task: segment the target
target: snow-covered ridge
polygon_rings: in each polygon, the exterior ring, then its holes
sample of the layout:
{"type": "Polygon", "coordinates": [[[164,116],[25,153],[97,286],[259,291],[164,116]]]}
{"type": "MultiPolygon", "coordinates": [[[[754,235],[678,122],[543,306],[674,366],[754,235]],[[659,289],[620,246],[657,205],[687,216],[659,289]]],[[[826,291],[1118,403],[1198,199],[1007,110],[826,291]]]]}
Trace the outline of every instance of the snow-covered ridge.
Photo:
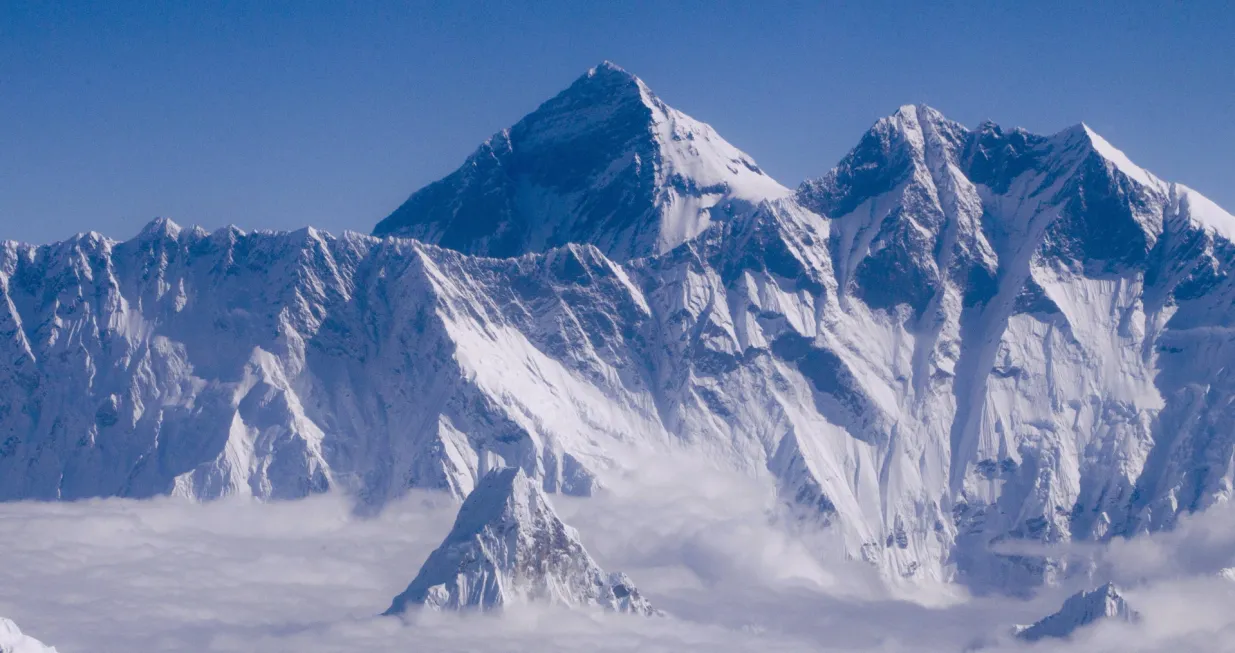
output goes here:
{"type": "Polygon", "coordinates": [[[658,614],[624,573],[605,574],[585,550],[576,531],[561,521],[538,483],[516,468],[501,468],[490,471],[465,500],[451,530],[439,548],[430,555],[406,590],[395,598],[386,615],[402,614],[414,606],[440,610],[492,610],[519,603],[548,603],[645,615],[658,614]]]}
{"type": "Polygon", "coordinates": [[[30,636],[23,634],[14,622],[6,618],[0,617],[0,653],[56,653],[56,649],[46,645],[30,636]]]}
{"type": "MultiPolygon", "coordinates": [[[[631,159],[614,169],[651,194],[595,184],[593,163],[606,166],[631,143],[665,145],[655,125],[687,124],[651,100],[640,81],[603,65],[493,142],[450,181],[417,194],[445,229],[461,216],[453,202],[507,196],[463,193],[481,173],[507,191],[508,170],[563,172],[560,161],[583,157],[554,188],[580,189],[579,201],[617,222],[592,221],[581,245],[510,239],[514,259],[485,258],[400,237],[192,230],[159,220],[125,243],[90,234],[43,247],[6,243],[0,250],[0,386],[11,403],[0,414],[0,498],[181,495],[204,499],[232,494],[284,499],[345,487],[374,509],[411,487],[440,488],[462,498],[494,466],[517,467],[549,492],[589,495],[608,471],[677,449],[774,484],[798,516],[837,528],[851,554],[898,578],[960,579],[980,589],[1024,591],[1069,572],[1059,561],[1001,553],[997,545],[1092,540],[1171,526],[1178,515],[1228,499],[1232,483],[1235,287],[1225,213],[1176,184],[1143,183],[1082,127],[1045,137],[986,123],[971,131],[927,107],[909,106],[878,122],[834,170],[788,197],[728,201],[734,209],[671,248],[627,208],[664,190],[631,159]],[[499,152],[517,140],[527,146],[515,160],[499,152]]],[[[521,216],[557,216],[562,195],[521,194],[521,216]]],[[[724,150],[696,124],[672,147],[724,150]]],[[[474,216],[508,215],[481,203],[474,216]]]]}

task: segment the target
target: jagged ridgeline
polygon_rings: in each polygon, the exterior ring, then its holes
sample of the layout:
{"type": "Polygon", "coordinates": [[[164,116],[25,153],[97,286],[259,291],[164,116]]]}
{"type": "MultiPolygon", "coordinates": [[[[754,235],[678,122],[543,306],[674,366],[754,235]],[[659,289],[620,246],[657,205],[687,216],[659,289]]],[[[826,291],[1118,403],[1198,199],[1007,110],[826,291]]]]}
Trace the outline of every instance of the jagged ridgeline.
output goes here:
{"type": "Polygon", "coordinates": [[[674,448],[769,479],[800,517],[831,525],[851,553],[896,576],[959,579],[978,588],[1023,591],[1064,571],[1059,561],[994,553],[991,542],[1093,540],[1172,525],[1177,516],[1227,498],[1232,482],[1235,352],[1234,218],[1186,187],[1158,180],[1083,125],[1045,137],[986,123],[971,131],[926,107],[908,106],[879,121],[835,169],[790,193],[708,127],[666,106],[640,80],[606,63],[481,147],[457,172],[415,194],[370,235],[187,230],[160,220],[126,243],[91,234],[43,247],[6,243],[1,251],[0,494],[4,499],[181,494],[205,499],[234,493],[284,499],[345,487],[373,508],[413,487],[440,488],[464,498],[489,467],[516,466],[548,492],[589,495],[602,471],[674,448]]]}

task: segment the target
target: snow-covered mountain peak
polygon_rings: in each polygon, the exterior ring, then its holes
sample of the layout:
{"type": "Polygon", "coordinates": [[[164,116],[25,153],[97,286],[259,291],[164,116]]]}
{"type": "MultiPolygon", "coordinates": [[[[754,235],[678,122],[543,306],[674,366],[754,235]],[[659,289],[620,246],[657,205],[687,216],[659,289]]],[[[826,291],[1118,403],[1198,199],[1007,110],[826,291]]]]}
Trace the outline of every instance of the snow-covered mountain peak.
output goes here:
{"type": "Polygon", "coordinates": [[[456,521],[446,541],[451,542],[464,541],[480,533],[491,524],[499,522],[521,529],[533,528],[549,519],[552,510],[538,484],[517,467],[497,468],[485,475],[469,495],[456,517],[456,521]]]}
{"type": "Polygon", "coordinates": [[[1149,191],[1161,193],[1166,192],[1167,184],[1157,177],[1131,161],[1129,157],[1083,122],[1060,131],[1050,138],[1052,148],[1058,156],[1067,157],[1071,156],[1074,161],[1082,161],[1087,157],[1096,157],[1112,170],[1149,191]]]}
{"type": "Polygon", "coordinates": [[[1158,188],[1162,186],[1164,182],[1131,161],[1124,152],[1114,146],[1085,123],[1080,123],[1079,128],[1088,139],[1094,151],[1125,174],[1144,186],[1158,188]]]}
{"type": "Polygon", "coordinates": [[[604,73],[619,73],[633,76],[618,64],[606,59],[595,67],[589,70],[589,74],[604,73]]]}
{"type": "Polygon", "coordinates": [[[605,83],[618,88],[631,86],[647,88],[640,79],[620,66],[608,60],[604,60],[596,66],[591,68],[574,83],[577,85],[588,81],[605,83]]]}
{"type": "Polygon", "coordinates": [[[720,137],[713,128],[668,106],[638,78],[612,64],[600,64],[510,128],[487,140],[455,173],[419,191],[374,229],[374,234],[408,236],[472,254],[511,256],[548,249],[569,242],[593,243],[617,262],[664,252],[700,234],[713,222],[726,220],[764,199],[787,196],[789,191],[766,175],[750,158],[720,137]]]}
{"type": "Polygon", "coordinates": [[[451,530],[439,548],[431,554],[407,589],[395,598],[386,615],[402,614],[414,605],[439,610],[493,610],[515,603],[535,602],[597,608],[644,615],[657,614],[625,574],[605,574],[584,549],[575,530],[562,522],[549,502],[540,484],[518,468],[495,468],[482,477],[462,505],[451,530]]]}
{"type": "Polygon", "coordinates": [[[166,238],[173,239],[177,239],[182,231],[182,227],[171,219],[164,217],[158,217],[146,224],[139,233],[139,239],[147,240],[152,239],[162,239],[166,238]]]}
{"type": "Polygon", "coordinates": [[[1067,638],[1079,629],[1097,622],[1108,619],[1126,622],[1137,622],[1140,618],[1139,613],[1132,609],[1118,588],[1111,583],[1107,583],[1093,590],[1078,592],[1067,599],[1058,611],[1029,626],[1017,627],[1014,631],[1015,637],[1027,641],[1035,641],[1046,638],[1067,638]]]}
{"type": "Polygon", "coordinates": [[[797,197],[803,204],[827,217],[840,218],[850,213],[872,197],[885,193],[894,192],[903,185],[914,181],[929,182],[933,170],[940,171],[957,164],[968,133],[962,125],[948,119],[940,112],[924,104],[903,105],[894,113],[878,120],[860,139],[857,145],[831,170],[821,178],[804,181],[797,191],[797,197]]]}
{"type": "Polygon", "coordinates": [[[960,126],[956,122],[949,119],[941,112],[930,106],[922,103],[901,105],[896,112],[880,121],[914,127],[920,129],[927,129],[953,125],[960,126]]]}
{"type": "Polygon", "coordinates": [[[926,156],[924,149],[927,140],[946,138],[948,147],[955,148],[967,130],[961,124],[949,119],[939,111],[925,104],[908,104],[900,107],[892,114],[877,121],[868,132],[873,132],[884,138],[894,138],[915,149],[912,155],[920,158],[926,156]]]}
{"type": "Polygon", "coordinates": [[[0,653],[57,653],[55,648],[46,645],[34,638],[24,634],[14,622],[6,618],[0,617],[0,653]]]}

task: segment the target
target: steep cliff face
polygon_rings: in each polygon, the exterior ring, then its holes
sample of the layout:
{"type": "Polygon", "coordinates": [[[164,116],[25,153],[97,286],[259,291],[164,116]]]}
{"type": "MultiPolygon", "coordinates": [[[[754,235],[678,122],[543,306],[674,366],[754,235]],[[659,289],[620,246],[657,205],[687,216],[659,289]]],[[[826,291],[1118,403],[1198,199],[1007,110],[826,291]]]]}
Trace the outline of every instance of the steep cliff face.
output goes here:
{"type": "Polygon", "coordinates": [[[472,252],[518,254],[514,259],[485,258],[404,238],[186,230],[158,220],[131,242],[115,242],[93,234],[42,247],[6,243],[0,253],[0,329],[6,353],[0,372],[0,496],[7,499],[179,493],[204,498],[236,493],[285,499],[340,486],[354,490],[373,508],[411,487],[443,488],[462,498],[494,466],[518,467],[550,492],[588,495],[606,470],[674,449],[767,479],[799,518],[832,525],[851,553],[896,576],[963,580],[978,589],[1024,591],[1066,570],[1055,560],[1001,553],[1001,543],[1088,540],[1172,526],[1177,516],[1227,498],[1232,484],[1235,219],[1188,188],[1156,179],[1083,125],[1047,137],[985,124],[971,131],[926,107],[908,106],[876,124],[837,168],[789,196],[744,182],[756,170],[712,166],[732,154],[700,127],[678,141],[655,130],[685,121],[626,73],[602,65],[509,132],[519,163],[497,157],[503,194],[552,172],[553,198],[540,191],[473,215],[496,217],[493,231],[457,222],[477,192],[478,163],[412,197],[416,220],[386,220],[378,232],[408,233],[472,252]],[[708,217],[666,240],[667,205],[663,175],[671,166],[700,189],[731,173],[724,190],[708,191],[708,217]],[[604,180],[640,172],[628,151],[636,141],[662,153],[648,184],[601,192],[592,161],[623,161],[604,180]],[[527,235],[549,224],[560,236],[527,235]],[[563,210],[565,196],[587,201],[563,210]]]}

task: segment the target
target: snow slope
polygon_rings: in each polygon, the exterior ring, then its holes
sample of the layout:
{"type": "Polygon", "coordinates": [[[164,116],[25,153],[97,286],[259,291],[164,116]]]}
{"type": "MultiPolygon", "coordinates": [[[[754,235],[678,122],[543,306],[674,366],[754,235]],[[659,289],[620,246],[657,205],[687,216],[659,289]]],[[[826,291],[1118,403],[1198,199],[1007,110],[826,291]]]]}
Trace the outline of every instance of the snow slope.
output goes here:
{"type": "Polygon", "coordinates": [[[402,614],[415,605],[440,610],[491,610],[515,603],[542,602],[646,615],[657,613],[624,573],[605,574],[585,550],[576,531],[560,520],[539,484],[517,468],[499,468],[487,473],[461,506],[454,525],[440,547],[431,554],[407,589],[395,598],[386,615],[402,614]]]}
{"type": "Polygon", "coordinates": [[[0,653],[56,653],[56,649],[45,645],[39,641],[22,633],[14,622],[0,616],[0,653]]]}
{"type": "MultiPolygon", "coordinates": [[[[509,259],[484,258],[407,239],[299,232],[200,231],[157,220],[131,241],[115,242],[93,233],[42,247],[7,243],[0,250],[0,397],[0,498],[181,495],[205,499],[232,494],[289,499],[341,486],[375,509],[409,487],[442,488],[464,498],[490,468],[516,466],[548,491],[588,496],[609,472],[675,449],[773,483],[796,518],[835,527],[850,554],[898,578],[959,580],[978,590],[1025,592],[1068,571],[1062,561],[1014,553],[1017,544],[1049,544],[1170,528],[1178,516],[1229,499],[1234,471],[1235,295],[1231,217],[1194,192],[1146,173],[1083,125],[1047,137],[986,123],[971,131],[927,107],[908,106],[877,122],[835,169],[784,198],[779,190],[662,242],[662,211],[631,210],[634,193],[605,194],[589,175],[561,182],[617,222],[582,220],[569,245],[523,235],[502,247],[415,230],[415,234],[470,251],[521,254],[509,259]]],[[[645,112],[676,116],[630,75],[602,65],[510,133],[537,145],[524,151],[520,170],[554,169],[574,156],[623,161],[633,138],[611,103],[638,113],[640,138],[655,131],[645,112]]],[[[409,201],[435,216],[449,215],[467,184],[454,176],[409,201]]],[[[530,213],[482,212],[515,220],[584,215],[543,194],[521,196],[530,213]]],[[[668,142],[706,154],[696,138],[668,142]]]]}

